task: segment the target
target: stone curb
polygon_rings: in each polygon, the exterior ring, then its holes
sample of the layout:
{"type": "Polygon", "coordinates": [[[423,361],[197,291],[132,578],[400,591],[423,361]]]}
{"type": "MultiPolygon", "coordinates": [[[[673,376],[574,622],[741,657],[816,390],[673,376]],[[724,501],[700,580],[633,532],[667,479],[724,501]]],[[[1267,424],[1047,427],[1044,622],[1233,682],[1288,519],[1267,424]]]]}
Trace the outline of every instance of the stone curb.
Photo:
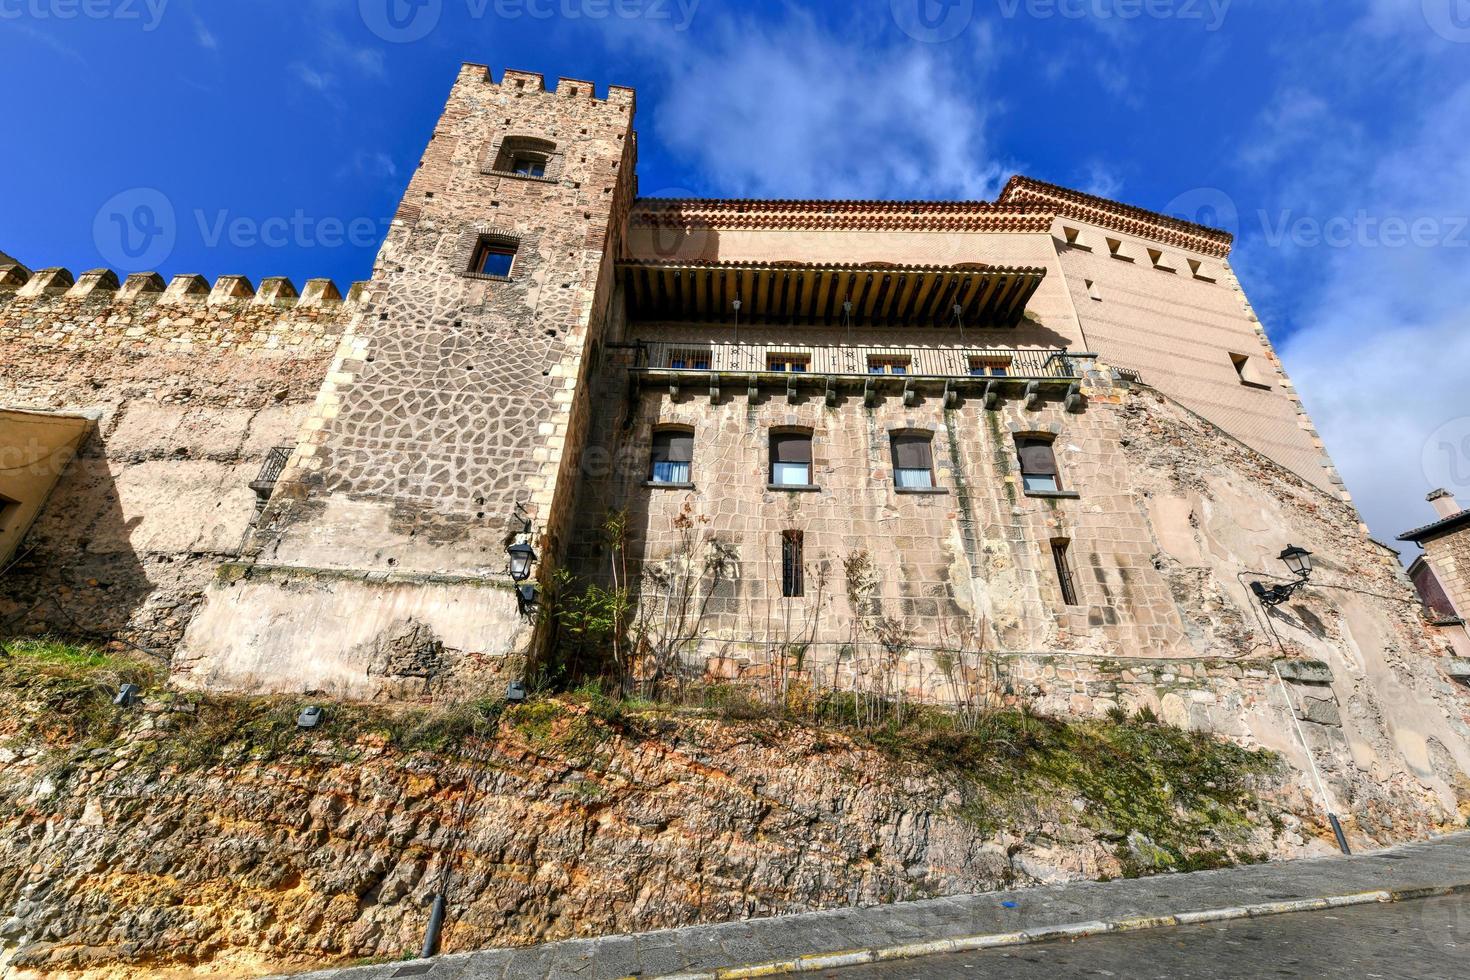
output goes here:
{"type": "Polygon", "coordinates": [[[741,980],[808,972],[940,954],[1017,946],[1062,939],[1073,939],[1114,932],[1128,932],[1163,927],[1207,923],[1369,904],[1405,901],[1470,892],[1470,881],[1457,884],[1392,890],[1377,890],[1311,899],[1265,903],[1167,915],[1038,927],[1010,933],[982,934],[883,947],[807,954],[796,958],[712,970],[663,975],[652,980],[741,980]]]}

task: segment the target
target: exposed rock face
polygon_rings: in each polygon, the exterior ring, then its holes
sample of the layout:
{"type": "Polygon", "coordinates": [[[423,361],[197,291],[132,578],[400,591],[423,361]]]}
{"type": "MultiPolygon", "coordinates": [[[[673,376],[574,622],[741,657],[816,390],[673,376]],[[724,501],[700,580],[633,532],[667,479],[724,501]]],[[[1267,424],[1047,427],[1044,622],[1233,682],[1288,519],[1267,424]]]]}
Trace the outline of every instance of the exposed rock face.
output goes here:
{"type": "MultiPolygon", "coordinates": [[[[241,716],[237,764],[206,744],[197,726],[218,704],[181,702],[168,711],[155,704],[103,747],[6,749],[0,761],[0,943],[19,975],[121,976],[200,966],[241,976],[417,949],[434,890],[447,886],[450,912],[445,949],[457,950],[892,900],[1237,859],[1292,855],[1328,847],[1306,800],[1278,784],[1273,763],[1223,745],[1208,782],[1184,772],[1132,784],[1126,805],[1101,788],[1107,766],[1061,756],[1011,785],[966,783],[961,770],[900,761],[829,732],[758,722],[650,718],[606,723],[574,706],[537,702],[515,710],[466,758],[388,748],[383,737],[311,737],[241,716]],[[1161,792],[1179,808],[1162,820],[1141,802],[1161,792]],[[1190,828],[1166,842],[1160,825],[1190,828]]],[[[1142,727],[1171,751],[1193,751],[1190,735],[1142,727]]]]}

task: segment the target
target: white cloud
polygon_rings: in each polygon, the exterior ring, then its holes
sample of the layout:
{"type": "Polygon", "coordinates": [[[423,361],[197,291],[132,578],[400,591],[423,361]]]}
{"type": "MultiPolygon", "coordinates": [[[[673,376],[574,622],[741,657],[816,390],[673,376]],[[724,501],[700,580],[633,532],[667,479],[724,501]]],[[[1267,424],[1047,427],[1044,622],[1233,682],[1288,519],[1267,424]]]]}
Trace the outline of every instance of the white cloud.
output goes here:
{"type": "MultiPolygon", "coordinates": [[[[1464,373],[1470,358],[1470,205],[1464,190],[1470,186],[1470,83],[1426,98],[1415,128],[1397,144],[1381,145],[1356,180],[1336,186],[1336,215],[1349,231],[1346,246],[1318,245],[1308,257],[1319,279],[1295,317],[1303,327],[1281,345],[1283,357],[1369,525],[1384,540],[1433,517],[1422,496],[1454,473],[1464,474],[1465,485],[1449,487],[1470,504],[1470,459],[1459,460],[1457,469],[1439,465],[1425,473],[1426,442],[1445,423],[1465,419],[1465,435],[1470,437],[1470,404],[1464,373]]],[[[1441,452],[1437,441],[1427,448],[1431,459],[1441,452]]],[[[1315,187],[1321,200],[1329,188],[1315,187]]]]}
{"type": "Polygon", "coordinates": [[[219,46],[218,39],[209,29],[201,17],[194,13],[193,18],[196,40],[199,45],[206,50],[217,50],[219,46]]]}
{"type": "Polygon", "coordinates": [[[985,142],[987,111],[996,105],[986,88],[983,62],[991,49],[988,33],[973,29],[965,35],[970,60],[960,45],[895,44],[818,24],[807,15],[793,11],[783,23],[773,24],[737,19],[715,25],[699,45],[652,40],[669,75],[651,112],[658,141],[709,181],[704,191],[718,196],[984,198],[993,197],[1004,175],[985,142]]]}

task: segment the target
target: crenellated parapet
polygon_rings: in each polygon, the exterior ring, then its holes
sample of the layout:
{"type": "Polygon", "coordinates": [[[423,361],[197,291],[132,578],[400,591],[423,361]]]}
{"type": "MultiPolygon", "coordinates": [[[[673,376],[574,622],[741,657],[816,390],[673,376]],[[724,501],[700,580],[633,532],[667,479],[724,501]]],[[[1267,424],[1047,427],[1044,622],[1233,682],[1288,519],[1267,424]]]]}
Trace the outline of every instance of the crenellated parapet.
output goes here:
{"type": "Polygon", "coordinates": [[[79,350],[245,351],[253,349],[331,354],[359,307],[363,283],[355,284],[345,299],[332,279],[310,279],[299,292],[288,277],[263,279],[258,290],[246,275],[221,275],[213,283],[198,274],[180,274],[167,281],[155,272],[132,273],[121,280],[114,270],[99,267],[76,275],[62,266],[33,271],[7,256],[0,266],[0,344],[79,350]]]}
{"type": "Polygon", "coordinates": [[[213,284],[198,274],[180,274],[167,281],[156,272],[134,272],[121,281],[115,271],[105,268],[90,269],[79,276],[60,266],[33,271],[0,252],[0,310],[23,305],[26,300],[34,305],[64,301],[86,301],[118,304],[147,303],[180,304],[198,303],[210,306],[268,306],[281,309],[302,308],[327,310],[340,307],[349,313],[355,309],[366,283],[355,283],[345,299],[331,278],[309,279],[300,293],[288,277],[264,278],[258,290],[246,275],[220,275],[213,284]]]}

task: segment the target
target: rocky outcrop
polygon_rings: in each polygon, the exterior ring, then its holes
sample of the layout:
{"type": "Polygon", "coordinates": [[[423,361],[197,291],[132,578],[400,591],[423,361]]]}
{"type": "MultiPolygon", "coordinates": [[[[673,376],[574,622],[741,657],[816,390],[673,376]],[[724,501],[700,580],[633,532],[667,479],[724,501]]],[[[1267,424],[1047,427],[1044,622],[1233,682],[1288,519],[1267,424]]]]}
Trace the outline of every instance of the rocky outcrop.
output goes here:
{"type": "Polygon", "coordinates": [[[419,947],[433,893],[448,893],[447,950],[459,950],[1163,869],[1203,866],[1328,848],[1310,804],[1285,783],[1274,758],[1159,725],[1050,722],[1016,713],[998,714],[984,735],[906,734],[882,744],[817,727],[767,720],[732,721],[652,709],[629,715],[603,701],[539,701],[505,710],[485,702],[450,715],[395,715],[331,705],[324,730],[297,732],[294,704],[161,694],[126,713],[112,709],[94,680],[5,691],[0,754],[0,941],[16,975],[117,976],[198,967],[236,976],[400,954],[419,947]]]}

